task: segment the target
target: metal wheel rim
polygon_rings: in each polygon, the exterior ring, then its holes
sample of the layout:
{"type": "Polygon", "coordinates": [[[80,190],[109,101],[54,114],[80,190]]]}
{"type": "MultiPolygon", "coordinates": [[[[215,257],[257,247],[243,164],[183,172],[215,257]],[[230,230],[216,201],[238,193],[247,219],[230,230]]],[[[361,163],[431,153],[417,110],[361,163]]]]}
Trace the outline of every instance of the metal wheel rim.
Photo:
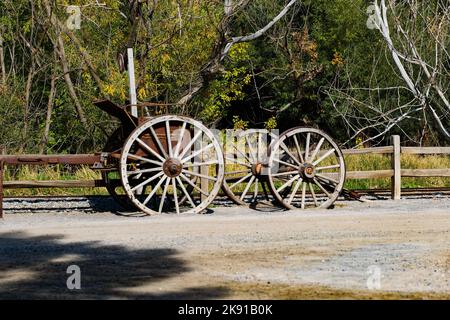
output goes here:
{"type": "MultiPolygon", "coordinates": [[[[164,201],[169,197],[168,188],[169,183],[175,191],[172,198],[175,203],[175,211],[168,211],[179,213],[199,213],[206,209],[218,194],[223,180],[224,171],[223,154],[219,143],[211,131],[199,122],[191,118],[171,115],[153,118],[143,124],[134,130],[130,135],[124,145],[120,161],[120,174],[123,186],[127,195],[132,203],[143,212],[149,215],[159,214],[166,211],[162,210],[164,201]],[[152,196],[148,195],[149,199],[142,201],[136,197],[130,185],[127,172],[129,155],[130,149],[140,136],[141,134],[163,123],[169,126],[169,123],[180,123],[185,127],[184,131],[186,132],[188,127],[197,130],[195,136],[190,138],[195,141],[191,147],[183,149],[180,142],[184,139],[177,141],[171,139],[172,134],[166,134],[166,140],[168,136],[171,142],[177,142],[171,154],[160,154],[156,156],[157,160],[152,160],[155,164],[155,168],[160,168],[153,176],[156,186],[153,187],[157,189],[152,196]],[[206,163],[213,162],[217,168],[217,172],[214,177],[208,175],[208,181],[213,181],[212,186],[208,182],[208,189],[205,193],[204,198],[195,201],[187,191],[187,187],[193,185],[187,184],[186,178],[192,182],[202,180],[193,178],[196,174],[194,169],[188,173],[190,164],[195,164],[196,154],[201,151],[197,149],[190,153],[188,153],[194,144],[198,142],[200,136],[206,137],[209,144],[201,149],[205,152],[209,150],[213,152],[213,160],[203,162],[206,163]],[[180,156],[179,162],[187,161],[182,166],[182,171],[177,177],[169,177],[163,167],[163,158],[166,162],[170,156],[180,156]],[[147,205],[152,198],[157,194],[158,190],[161,191],[161,199],[157,205],[158,210],[151,209],[147,205]],[[187,210],[181,211],[182,199],[186,199],[191,208],[187,210]]],[[[201,165],[202,168],[208,165],[201,165]]]]}
{"type": "MultiPolygon", "coordinates": [[[[294,128],[287,131],[280,135],[279,139],[272,145],[269,161],[270,170],[269,171],[269,179],[270,188],[274,196],[282,206],[288,209],[321,209],[330,207],[335,202],[342,190],[345,182],[345,176],[346,172],[344,156],[341,150],[334,140],[327,134],[320,130],[312,128],[305,128],[294,128]],[[310,144],[308,154],[305,153],[307,142],[305,142],[302,158],[306,156],[315,158],[314,159],[302,160],[315,162],[320,159],[316,166],[334,153],[338,163],[335,163],[340,167],[334,168],[339,170],[337,175],[339,179],[334,179],[332,175],[328,174],[318,173],[322,176],[329,177],[325,179],[322,177],[317,176],[312,180],[302,177],[293,180],[289,185],[293,190],[288,194],[281,195],[279,190],[282,186],[277,188],[276,183],[278,171],[276,173],[273,165],[277,156],[277,150],[287,146],[283,143],[289,138],[294,137],[298,140],[297,134],[306,134],[306,140],[308,140],[308,135],[314,134],[319,136],[325,140],[334,150],[329,156],[321,160],[321,157],[326,155],[329,150],[319,158],[318,156],[321,149],[320,142],[313,148],[310,144]],[[311,185],[320,189],[325,195],[326,200],[318,204],[314,190],[311,185]],[[297,196],[297,192],[301,192],[301,202],[300,207],[292,204],[293,198],[291,198],[293,191],[297,196]],[[306,207],[306,192],[307,188],[314,200],[314,208],[306,207]],[[301,186],[296,185],[302,180],[301,186]],[[332,184],[335,190],[330,190],[332,184]],[[324,187],[317,186],[317,182],[324,187]],[[319,145],[319,150],[316,151],[317,145],[319,145]],[[335,180],[332,183],[329,179],[335,180]],[[328,180],[327,184],[324,180],[328,180]]],[[[293,176],[288,181],[294,178],[293,176]]]]}
{"type": "MultiPolygon", "coordinates": [[[[265,154],[268,159],[270,145],[266,145],[264,150],[259,150],[261,136],[269,134],[271,138],[271,144],[276,140],[277,136],[266,129],[249,129],[240,133],[237,137],[239,139],[243,139],[250,152],[244,155],[241,150],[237,150],[237,153],[241,156],[239,160],[235,159],[225,158],[225,165],[230,164],[238,164],[248,169],[239,170],[237,171],[242,171],[242,175],[237,177],[227,179],[227,175],[232,174],[236,171],[225,172],[222,189],[229,199],[239,205],[248,205],[256,203],[259,191],[263,191],[267,202],[272,202],[270,188],[267,180],[267,176],[258,176],[253,173],[251,167],[260,162],[268,161],[261,158],[265,154]],[[252,146],[249,139],[250,139],[252,135],[257,135],[257,140],[256,145],[257,149],[252,146]],[[245,185],[241,195],[235,194],[237,193],[232,190],[237,188],[241,184],[245,185]],[[249,177],[239,183],[239,180],[247,176],[249,177]],[[246,198],[248,194],[252,195],[249,202],[248,197],[246,198]],[[253,185],[253,191],[250,190],[253,185]]],[[[236,148],[233,140],[233,145],[236,150],[236,148]]]]}

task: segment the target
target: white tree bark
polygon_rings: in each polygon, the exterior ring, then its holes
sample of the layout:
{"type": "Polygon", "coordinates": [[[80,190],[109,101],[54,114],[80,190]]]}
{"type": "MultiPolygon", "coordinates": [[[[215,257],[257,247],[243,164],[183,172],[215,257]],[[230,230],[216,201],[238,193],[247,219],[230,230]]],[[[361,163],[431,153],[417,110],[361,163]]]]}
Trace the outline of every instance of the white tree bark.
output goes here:
{"type": "Polygon", "coordinates": [[[233,37],[230,42],[224,41],[226,30],[229,30],[230,17],[248,4],[249,0],[241,0],[237,2],[233,2],[233,0],[224,0],[224,4],[225,16],[221,23],[224,34],[220,35],[219,50],[214,51],[210,59],[201,69],[202,71],[199,77],[193,81],[188,93],[178,100],[177,104],[186,104],[193,99],[193,98],[206,84],[208,78],[217,73],[223,68],[221,64],[222,60],[227,56],[230,50],[233,45],[242,42],[246,42],[254,40],[266,33],[275,24],[286,15],[289,10],[298,0],[291,0],[276,17],[261,29],[254,33],[246,36],[233,37]]]}
{"type": "Polygon", "coordinates": [[[0,62],[1,80],[1,85],[6,86],[6,69],[4,55],[3,41],[2,32],[2,28],[0,28],[0,62]]]}
{"type": "MultiPolygon", "coordinates": [[[[444,135],[448,138],[450,138],[450,133],[442,122],[441,118],[431,104],[427,102],[426,95],[421,89],[417,88],[404,66],[401,57],[394,45],[390,35],[389,22],[388,23],[386,0],[381,0],[381,8],[377,0],[375,0],[375,11],[377,19],[378,29],[385,40],[392,55],[395,63],[402,77],[411,91],[424,109],[428,108],[431,112],[436,123],[444,135]]],[[[411,39],[407,39],[413,53],[414,58],[422,68],[425,74],[430,82],[431,86],[435,89],[443,104],[450,110],[450,105],[441,89],[433,81],[431,73],[430,73],[426,64],[420,57],[417,49],[414,45],[411,39]]],[[[405,57],[407,55],[401,55],[405,57]]],[[[403,34],[407,36],[406,33],[403,34]]]]}
{"type": "MultiPolygon", "coordinates": [[[[233,37],[232,39],[225,47],[222,54],[222,59],[227,55],[232,46],[238,43],[251,41],[256,39],[260,37],[265,34],[268,30],[288,13],[290,9],[298,0],[291,0],[276,17],[265,26],[254,33],[244,36],[233,37]]],[[[225,2],[232,2],[229,0],[225,2]]]]}

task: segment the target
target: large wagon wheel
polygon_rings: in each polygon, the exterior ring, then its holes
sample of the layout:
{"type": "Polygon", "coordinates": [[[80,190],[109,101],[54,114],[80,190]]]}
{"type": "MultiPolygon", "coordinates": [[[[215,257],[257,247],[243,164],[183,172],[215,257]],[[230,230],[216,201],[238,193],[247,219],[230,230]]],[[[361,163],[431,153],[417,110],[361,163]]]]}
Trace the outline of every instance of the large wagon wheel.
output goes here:
{"type": "Polygon", "coordinates": [[[276,135],[265,129],[250,129],[241,132],[233,137],[227,137],[225,148],[225,171],[224,180],[222,188],[226,195],[237,204],[244,205],[256,203],[260,199],[272,202],[273,198],[271,196],[267,179],[267,167],[270,143],[276,139],[276,135]],[[260,193],[262,193],[262,197],[259,197],[260,193]],[[227,140],[231,138],[232,142],[227,140]]]}
{"type": "Polygon", "coordinates": [[[342,191],[345,180],[345,164],[342,152],[336,143],[326,134],[319,130],[311,128],[293,128],[280,135],[279,139],[273,144],[269,161],[269,182],[271,190],[279,202],[288,209],[325,208],[330,207],[342,191]]]}
{"type": "Polygon", "coordinates": [[[123,148],[120,163],[120,173],[125,192],[133,204],[143,212],[150,215],[164,212],[189,213],[198,213],[204,210],[214,199],[218,193],[223,179],[224,171],[223,154],[219,143],[211,131],[199,122],[190,118],[170,115],[153,118],[143,124],[131,133],[123,148]],[[144,193],[137,192],[142,188],[146,188],[144,193]],[[136,175],[141,177],[135,180],[136,175]]]}

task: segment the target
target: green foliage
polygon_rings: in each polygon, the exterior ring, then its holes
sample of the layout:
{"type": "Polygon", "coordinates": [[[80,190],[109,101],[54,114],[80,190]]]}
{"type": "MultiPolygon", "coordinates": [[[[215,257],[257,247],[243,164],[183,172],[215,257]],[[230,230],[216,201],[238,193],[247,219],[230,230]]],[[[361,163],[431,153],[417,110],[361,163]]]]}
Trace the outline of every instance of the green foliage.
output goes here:
{"type": "MultiPolygon", "coordinates": [[[[127,74],[119,69],[117,58],[130,44],[135,50],[138,100],[171,103],[176,102],[192,88],[222,41],[220,30],[224,13],[222,1],[206,1],[176,0],[143,2],[138,17],[131,17],[130,1],[103,0],[106,6],[93,5],[93,1],[77,0],[49,1],[56,16],[63,25],[68,17],[66,5],[82,5],[82,29],[72,31],[81,48],[63,31],[62,36],[70,77],[88,122],[87,127],[83,126],[65,80],[59,54],[56,60],[54,45],[59,29],[51,25],[44,3],[48,1],[2,0],[0,4],[0,33],[3,43],[7,80],[6,84],[0,82],[0,146],[6,147],[9,151],[37,152],[44,132],[51,77],[54,72],[57,77],[57,87],[48,139],[45,152],[91,152],[101,150],[107,135],[115,129],[117,122],[93,106],[92,101],[106,97],[121,105],[127,104],[128,95],[127,74]],[[90,61],[102,83],[98,84],[85,59],[90,61]],[[32,73],[30,90],[27,94],[27,81],[31,69],[32,73]],[[137,22],[134,37],[132,21],[137,22]]],[[[315,126],[329,132],[339,141],[345,141],[350,135],[330,99],[323,93],[323,89],[333,85],[346,90],[349,86],[360,87],[398,86],[400,82],[391,65],[384,41],[376,32],[366,27],[368,0],[307,0],[298,2],[288,13],[260,38],[233,46],[228,56],[222,61],[218,71],[204,81],[204,87],[188,105],[170,112],[183,112],[204,122],[221,127],[253,127],[278,128],[282,131],[298,125],[315,126]]],[[[251,34],[272,20],[285,5],[285,1],[252,0],[244,10],[233,15],[224,37],[251,34]]],[[[375,96],[362,91],[355,93],[354,98],[375,104],[391,105],[395,102],[410,101],[411,95],[384,93],[375,96]]],[[[422,23],[430,27],[430,31],[419,35],[424,57],[433,62],[434,44],[426,39],[432,37],[436,18],[425,11],[422,23]]],[[[409,119],[402,124],[402,131],[409,136],[417,136],[421,132],[420,123],[415,119],[409,119]]],[[[443,83],[444,88],[448,87],[450,61],[447,68],[443,83]]],[[[365,109],[362,114],[369,117],[374,115],[365,109]]],[[[408,23],[406,12],[400,18],[408,23]]],[[[348,108],[344,102],[337,107],[348,108]]]]}
{"type": "Polygon", "coordinates": [[[239,118],[239,116],[234,116],[233,119],[233,129],[238,130],[244,130],[248,129],[249,123],[248,121],[245,121],[239,118]]]}
{"type": "Polygon", "coordinates": [[[237,45],[236,45],[231,49],[229,57],[230,59],[227,68],[219,78],[212,81],[205,93],[204,99],[200,102],[206,106],[200,115],[200,116],[206,123],[211,123],[226,116],[229,108],[233,102],[242,101],[246,96],[245,87],[249,85],[252,79],[252,77],[248,68],[248,61],[250,57],[249,52],[250,45],[247,43],[242,43],[237,45]]]}

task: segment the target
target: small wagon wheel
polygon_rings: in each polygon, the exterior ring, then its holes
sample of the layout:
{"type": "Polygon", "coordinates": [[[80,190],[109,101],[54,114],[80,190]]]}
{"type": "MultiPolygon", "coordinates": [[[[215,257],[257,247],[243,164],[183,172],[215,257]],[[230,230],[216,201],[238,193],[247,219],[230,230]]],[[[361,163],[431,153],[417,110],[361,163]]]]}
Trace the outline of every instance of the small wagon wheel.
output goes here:
{"type": "Polygon", "coordinates": [[[288,209],[325,208],[330,207],[338,197],[344,187],[346,169],[342,152],[336,143],[326,134],[319,130],[311,128],[293,128],[280,135],[279,139],[273,144],[269,161],[269,182],[272,193],[282,205],[288,209]]]}
{"type": "Polygon", "coordinates": [[[219,143],[211,131],[199,122],[190,118],[178,116],[169,115],[153,118],[141,125],[130,134],[123,148],[120,163],[120,176],[126,193],[132,203],[143,212],[150,215],[164,212],[187,213],[200,213],[212,202],[218,193],[223,180],[224,170],[223,154],[219,143]],[[139,193],[140,188],[145,188],[145,192],[139,193]],[[134,178],[139,174],[139,179],[134,178]]]}
{"type": "Polygon", "coordinates": [[[273,202],[272,199],[267,179],[267,167],[270,143],[276,139],[276,135],[265,129],[251,129],[240,132],[232,137],[227,137],[227,142],[225,146],[225,171],[224,180],[222,188],[226,195],[237,204],[244,205],[255,203],[260,199],[259,194],[263,194],[262,200],[273,202]]]}

